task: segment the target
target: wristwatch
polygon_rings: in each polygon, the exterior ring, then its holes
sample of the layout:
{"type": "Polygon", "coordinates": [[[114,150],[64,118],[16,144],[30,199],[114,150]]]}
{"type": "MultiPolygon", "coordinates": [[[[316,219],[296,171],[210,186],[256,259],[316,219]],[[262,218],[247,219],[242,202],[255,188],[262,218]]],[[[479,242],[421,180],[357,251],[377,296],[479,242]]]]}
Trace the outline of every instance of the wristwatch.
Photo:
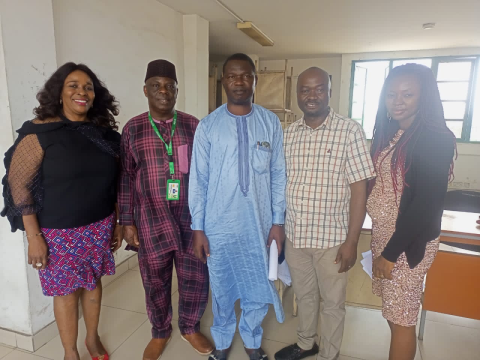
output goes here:
{"type": "Polygon", "coordinates": [[[276,226],[284,227],[284,224],[272,224],[276,226]]]}

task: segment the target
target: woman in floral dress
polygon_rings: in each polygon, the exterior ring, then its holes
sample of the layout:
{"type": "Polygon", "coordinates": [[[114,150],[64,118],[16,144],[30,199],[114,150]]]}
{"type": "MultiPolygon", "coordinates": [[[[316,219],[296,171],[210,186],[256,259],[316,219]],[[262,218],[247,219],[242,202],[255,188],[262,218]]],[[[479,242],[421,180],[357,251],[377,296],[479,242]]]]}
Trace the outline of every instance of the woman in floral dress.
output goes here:
{"type": "Polygon", "coordinates": [[[452,175],[455,146],[455,136],[447,127],[436,81],[431,70],[423,65],[408,64],[393,69],[386,80],[382,92],[372,142],[371,154],[376,167],[377,179],[370,182],[367,209],[373,223],[371,248],[373,255],[373,292],[382,298],[382,312],[390,327],[392,333],[389,360],[413,360],[416,352],[416,339],[415,328],[421,303],[424,279],[437,254],[443,205],[449,179],[452,175]]]}

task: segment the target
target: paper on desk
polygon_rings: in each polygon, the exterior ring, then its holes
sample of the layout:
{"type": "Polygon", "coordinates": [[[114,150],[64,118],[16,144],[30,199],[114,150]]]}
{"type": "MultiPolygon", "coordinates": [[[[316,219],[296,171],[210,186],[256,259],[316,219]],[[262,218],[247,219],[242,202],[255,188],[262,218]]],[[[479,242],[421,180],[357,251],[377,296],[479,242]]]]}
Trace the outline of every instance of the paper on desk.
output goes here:
{"type": "Polygon", "coordinates": [[[364,271],[372,278],[373,261],[372,252],[370,251],[369,251],[362,253],[363,260],[362,258],[361,262],[362,266],[364,271]]]}
{"type": "Polygon", "coordinates": [[[276,281],[278,278],[278,248],[275,240],[273,240],[270,247],[269,258],[269,273],[268,277],[270,281],[276,281]]]}

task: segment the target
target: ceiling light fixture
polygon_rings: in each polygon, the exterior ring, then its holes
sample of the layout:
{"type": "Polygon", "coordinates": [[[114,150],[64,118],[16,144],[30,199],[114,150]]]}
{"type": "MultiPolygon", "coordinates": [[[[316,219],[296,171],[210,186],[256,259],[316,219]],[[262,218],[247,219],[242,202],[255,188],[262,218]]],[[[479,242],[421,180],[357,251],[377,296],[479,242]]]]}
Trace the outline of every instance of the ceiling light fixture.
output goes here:
{"type": "Polygon", "coordinates": [[[258,43],[263,46],[273,46],[274,44],[273,40],[271,39],[265,34],[257,27],[251,22],[241,22],[237,23],[237,29],[241,30],[243,32],[258,43]]]}
{"type": "Polygon", "coordinates": [[[274,46],[274,41],[259,29],[256,25],[249,21],[245,21],[236,14],[221,1],[220,0],[216,0],[217,3],[240,22],[237,23],[237,29],[241,30],[241,31],[261,45],[264,46],[274,46]]]}
{"type": "Polygon", "coordinates": [[[436,24],[434,23],[424,23],[426,24],[422,24],[424,25],[422,26],[424,30],[429,30],[434,29],[434,28],[436,24]]]}

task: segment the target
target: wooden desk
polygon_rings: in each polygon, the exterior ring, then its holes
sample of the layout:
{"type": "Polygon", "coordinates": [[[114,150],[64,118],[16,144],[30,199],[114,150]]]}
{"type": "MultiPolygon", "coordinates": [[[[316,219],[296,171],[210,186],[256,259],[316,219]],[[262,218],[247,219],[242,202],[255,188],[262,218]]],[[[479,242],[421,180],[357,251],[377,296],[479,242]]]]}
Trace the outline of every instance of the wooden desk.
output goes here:
{"type": "MultiPolygon", "coordinates": [[[[440,250],[427,275],[426,279],[419,333],[419,340],[423,340],[426,316],[426,311],[432,311],[457,316],[480,320],[480,254],[473,254],[462,252],[455,252],[440,250]]],[[[440,241],[452,243],[480,245],[480,225],[475,223],[479,218],[479,214],[451,211],[444,211],[441,228],[440,241]]],[[[363,230],[371,231],[372,223],[368,215],[363,226],[363,230]]]]}

